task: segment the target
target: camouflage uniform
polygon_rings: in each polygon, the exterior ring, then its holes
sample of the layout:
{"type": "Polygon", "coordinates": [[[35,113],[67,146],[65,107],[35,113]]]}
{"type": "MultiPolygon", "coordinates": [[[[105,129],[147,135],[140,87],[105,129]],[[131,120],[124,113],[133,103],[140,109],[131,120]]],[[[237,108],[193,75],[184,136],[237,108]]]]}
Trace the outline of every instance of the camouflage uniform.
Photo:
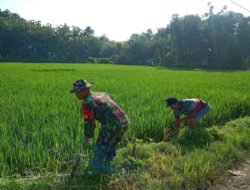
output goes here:
{"type": "MultiPolygon", "coordinates": [[[[125,112],[111,99],[109,95],[101,92],[96,93],[90,92],[83,100],[82,105],[82,109],[84,120],[84,135],[89,138],[94,137],[94,132],[96,125],[95,120],[99,121],[102,125],[97,141],[97,145],[95,151],[94,157],[92,162],[92,166],[98,169],[105,171],[109,170],[110,165],[109,164],[110,160],[117,154],[115,149],[121,138],[125,132],[129,124],[129,120],[125,112]]],[[[79,80],[74,83],[74,88],[71,92],[78,92],[87,88],[81,86],[92,86],[94,83],[88,83],[84,80],[79,80]]]]}
{"type": "Polygon", "coordinates": [[[95,93],[91,92],[83,101],[82,105],[82,109],[84,118],[84,128],[85,136],[91,138],[94,134],[95,124],[95,120],[98,120],[102,125],[102,126],[97,142],[98,145],[103,145],[112,147],[116,146],[126,129],[129,123],[128,117],[122,109],[111,99],[109,95],[101,92],[95,93]]]}

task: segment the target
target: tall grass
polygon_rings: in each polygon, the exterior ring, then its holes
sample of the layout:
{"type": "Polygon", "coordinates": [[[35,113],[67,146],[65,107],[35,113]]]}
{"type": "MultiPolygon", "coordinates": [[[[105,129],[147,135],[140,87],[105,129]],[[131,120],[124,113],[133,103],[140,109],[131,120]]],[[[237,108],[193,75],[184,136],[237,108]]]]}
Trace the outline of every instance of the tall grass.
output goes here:
{"type": "MultiPolygon", "coordinates": [[[[60,171],[60,162],[70,159],[72,153],[86,152],[83,143],[83,119],[80,104],[75,95],[68,93],[76,79],[82,78],[96,82],[92,90],[109,93],[118,104],[123,108],[130,118],[131,124],[121,143],[121,147],[130,142],[134,142],[136,138],[151,138],[155,141],[163,141],[166,131],[172,126],[173,112],[165,107],[165,99],[170,96],[175,96],[179,98],[200,98],[208,102],[212,107],[212,111],[199,125],[204,126],[210,126],[214,124],[222,124],[231,119],[244,116],[250,113],[250,71],[227,72],[171,70],[158,67],[127,66],[88,64],[39,64],[9,63],[0,63],[0,136],[1,140],[0,147],[0,169],[2,177],[17,173],[23,174],[27,169],[40,171],[42,167],[52,171],[60,171]]],[[[96,140],[97,134],[92,142],[96,140]]]]}
{"type": "Polygon", "coordinates": [[[120,149],[116,161],[116,166],[129,168],[126,175],[113,182],[113,184],[117,189],[130,186],[128,189],[197,189],[206,189],[224,176],[227,169],[234,167],[250,154],[250,117],[246,118],[237,120],[229,123],[222,128],[216,127],[212,130],[201,128],[197,130],[203,130],[202,141],[200,140],[199,135],[195,130],[187,128],[181,131],[179,142],[174,143],[179,145],[174,147],[173,143],[168,143],[163,142],[159,143],[153,143],[138,145],[134,155],[135,159],[131,161],[132,144],[128,147],[120,149]]]}

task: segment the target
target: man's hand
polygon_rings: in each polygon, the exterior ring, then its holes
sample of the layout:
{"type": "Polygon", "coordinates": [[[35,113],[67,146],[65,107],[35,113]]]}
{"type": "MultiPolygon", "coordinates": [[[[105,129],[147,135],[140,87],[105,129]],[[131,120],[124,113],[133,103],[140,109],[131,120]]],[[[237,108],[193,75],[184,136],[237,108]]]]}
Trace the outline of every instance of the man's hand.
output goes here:
{"type": "Polygon", "coordinates": [[[175,126],[179,126],[181,122],[181,120],[180,119],[176,119],[173,123],[175,126]]]}
{"type": "Polygon", "coordinates": [[[88,140],[91,138],[85,137],[84,141],[85,143],[90,141],[88,140]]]}
{"type": "Polygon", "coordinates": [[[177,136],[178,136],[180,129],[181,119],[177,119],[176,117],[176,119],[173,123],[176,129],[177,136]]]}

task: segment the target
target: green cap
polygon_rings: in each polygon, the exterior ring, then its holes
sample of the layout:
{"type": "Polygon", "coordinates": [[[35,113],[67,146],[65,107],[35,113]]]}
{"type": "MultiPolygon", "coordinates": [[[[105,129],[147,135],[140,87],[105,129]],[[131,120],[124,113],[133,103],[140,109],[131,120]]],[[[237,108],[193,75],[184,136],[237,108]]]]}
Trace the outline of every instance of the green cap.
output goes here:
{"type": "Polygon", "coordinates": [[[80,79],[76,81],[73,83],[73,90],[70,91],[70,93],[80,92],[81,91],[91,87],[92,85],[93,87],[94,82],[92,82],[88,83],[87,81],[83,79],[80,79]]]}

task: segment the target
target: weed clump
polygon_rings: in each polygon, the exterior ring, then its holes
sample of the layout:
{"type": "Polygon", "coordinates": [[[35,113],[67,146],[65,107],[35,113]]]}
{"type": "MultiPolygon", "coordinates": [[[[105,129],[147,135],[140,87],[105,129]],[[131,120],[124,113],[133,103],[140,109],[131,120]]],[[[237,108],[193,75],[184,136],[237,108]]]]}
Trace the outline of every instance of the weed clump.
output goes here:
{"type": "Polygon", "coordinates": [[[222,140],[223,136],[222,134],[219,134],[217,129],[213,128],[210,129],[202,127],[198,127],[194,129],[190,128],[184,128],[180,133],[180,135],[178,139],[177,138],[177,142],[180,146],[182,150],[182,153],[185,153],[190,151],[194,149],[195,148],[202,148],[208,145],[212,142],[218,140],[222,140]]]}

